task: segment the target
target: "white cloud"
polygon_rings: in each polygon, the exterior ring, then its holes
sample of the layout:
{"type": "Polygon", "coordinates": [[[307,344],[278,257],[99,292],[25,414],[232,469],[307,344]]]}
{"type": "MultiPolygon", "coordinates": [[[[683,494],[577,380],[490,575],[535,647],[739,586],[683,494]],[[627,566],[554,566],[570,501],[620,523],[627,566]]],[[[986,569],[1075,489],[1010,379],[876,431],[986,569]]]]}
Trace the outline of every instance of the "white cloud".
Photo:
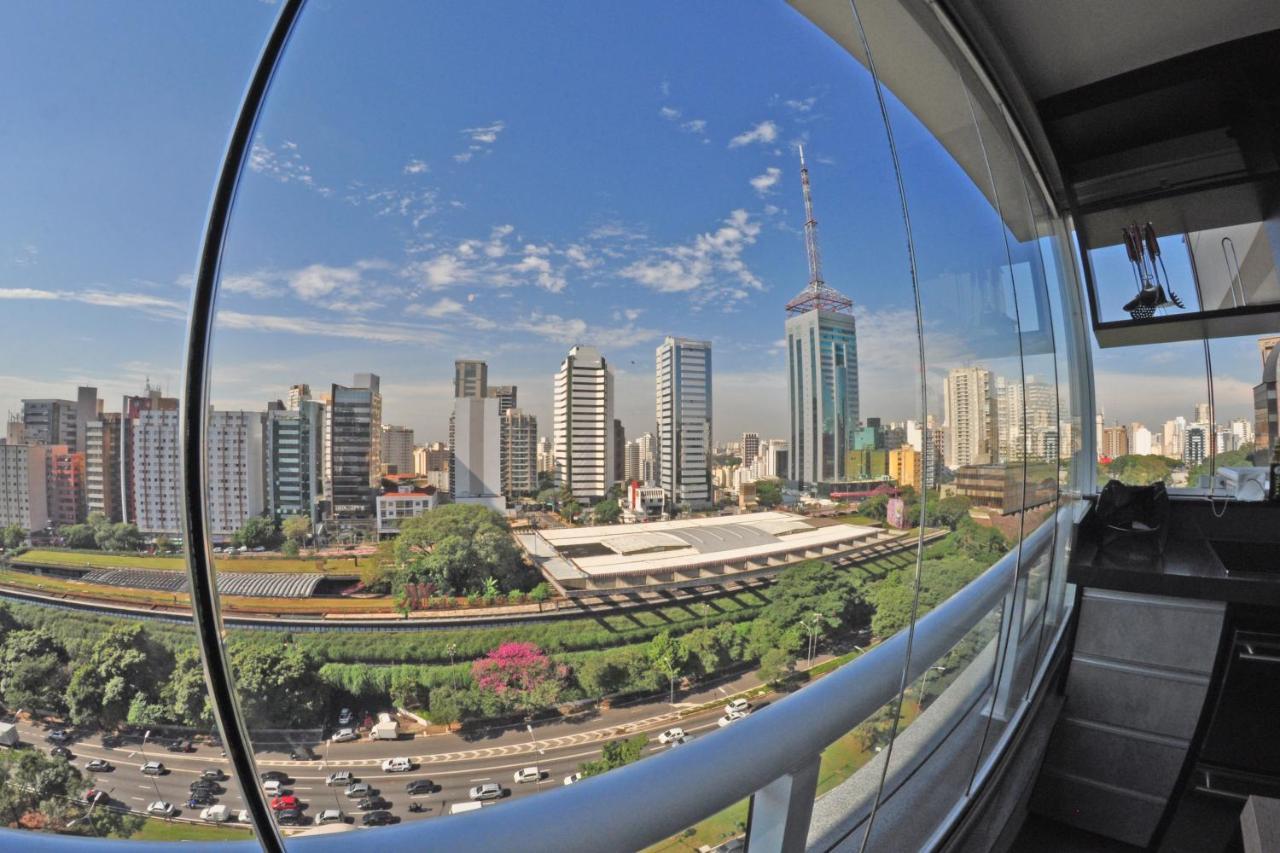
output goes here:
{"type": "Polygon", "coordinates": [[[411,305],[406,309],[406,313],[433,318],[440,318],[450,315],[459,313],[464,311],[462,304],[447,297],[443,297],[435,303],[429,306],[415,304],[411,305]]]}
{"type": "Polygon", "coordinates": [[[786,107],[796,112],[807,113],[811,111],[818,100],[816,96],[812,96],[804,99],[789,99],[784,102],[786,107]]]}
{"type": "Polygon", "coordinates": [[[297,295],[306,300],[312,300],[327,296],[340,288],[345,289],[360,281],[360,272],[353,268],[334,267],[321,264],[314,264],[293,273],[289,276],[289,285],[297,295]]]}
{"type": "Polygon", "coordinates": [[[469,162],[473,157],[473,152],[467,151],[452,156],[452,158],[455,162],[462,163],[469,162]]]}
{"type": "Polygon", "coordinates": [[[486,126],[463,129],[461,132],[469,136],[472,141],[479,143],[491,144],[496,141],[499,135],[505,128],[505,122],[500,120],[486,126]]]}
{"type": "Polygon", "coordinates": [[[397,323],[336,322],[330,319],[316,320],[294,316],[255,314],[231,311],[219,311],[216,316],[217,328],[224,329],[339,338],[388,343],[440,346],[446,342],[446,338],[437,331],[423,327],[397,323]]]}
{"type": "Polygon", "coordinates": [[[739,147],[754,143],[771,143],[777,138],[779,129],[775,122],[767,120],[761,122],[754,127],[732,138],[729,143],[730,148],[739,147]]]}
{"type": "Polygon", "coordinates": [[[425,173],[429,170],[428,164],[424,161],[419,159],[411,159],[403,168],[403,173],[413,175],[425,173]]]}
{"type": "Polygon", "coordinates": [[[276,276],[263,272],[250,273],[225,276],[219,282],[220,291],[243,294],[260,299],[273,297],[281,295],[281,289],[274,284],[276,276]]]}
{"type": "Polygon", "coordinates": [[[0,300],[69,301],[101,307],[132,309],[153,316],[168,319],[182,319],[186,317],[187,310],[184,303],[147,294],[126,292],[115,292],[99,290],[57,291],[29,288],[0,288],[0,300]]]}
{"type": "Polygon", "coordinates": [[[62,294],[57,292],[27,288],[0,288],[0,299],[23,300],[57,300],[67,298],[62,294]]]}
{"type": "Polygon", "coordinates": [[[636,327],[630,323],[617,327],[594,327],[581,318],[568,318],[555,314],[545,314],[535,311],[526,319],[518,320],[513,327],[518,331],[529,333],[564,345],[593,344],[616,349],[624,349],[659,337],[660,333],[654,330],[636,327]]]}
{"type": "Polygon", "coordinates": [[[693,119],[681,124],[681,129],[694,134],[702,134],[706,132],[707,121],[703,119],[693,119]]]}
{"type": "Polygon", "coordinates": [[[12,260],[15,265],[21,267],[33,266],[38,263],[39,249],[35,244],[29,243],[19,247],[12,260]]]}
{"type": "Polygon", "coordinates": [[[311,167],[304,162],[299,152],[297,143],[285,140],[273,149],[259,138],[254,140],[249,156],[249,167],[251,171],[265,175],[281,183],[295,183],[300,184],[326,197],[332,194],[331,189],[317,183],[311,173],[311,167]]]}
{"type": "Polygon", "coordinates": [[[755,243],[760,231],[760,223],[751,220],[746,210],[738,209],[731,212],[720,228],[713,232],[700,234],[688,243],[655,249],[648,257],[631,263],[619,272],[622,277],[631,279],[650,289],[664,293],[696,292],[697,299],[702,302],[717,296],[732,301],[745,297],[750,290],[763,290],[763,285],[741,258],[744,248],[755,243]]]}
{"type": "Polygon", "coordinates": [[[764,174],[759,175],[750,179],[750,184],[757,193],[762,196],[771,194],[773,188],[778,182],[781,176],[781,170],[777,167],[768,167],[764,174]]]}
{"type": "Polygon", "coordinates": [[[681,117],[681,112],[677,109],[667,106],[662,106],[659,112],[662,118],[669,120],[675,120],[681,117]]]}

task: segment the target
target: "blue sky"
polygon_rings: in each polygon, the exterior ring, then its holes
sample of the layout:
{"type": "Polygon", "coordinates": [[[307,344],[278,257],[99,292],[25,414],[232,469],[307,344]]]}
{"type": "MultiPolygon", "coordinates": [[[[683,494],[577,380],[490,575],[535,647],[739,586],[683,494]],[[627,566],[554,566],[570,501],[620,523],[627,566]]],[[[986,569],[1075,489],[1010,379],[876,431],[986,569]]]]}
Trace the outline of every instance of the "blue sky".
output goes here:
{"type": "MultiPolygon", "coordinates": [[[[873,91],[862,67],[786,5],[648,4],[625,13],[608,4],[348,4],[312,1],[304,14],[267,101],[227,242],[213,376],[216,405],[260,408],[296,381],[320,388],[363,370],[383,375],[385,420],[415,426],[419,441],[444,438],[454,358],[487,358],[492,382],[518,384],[522,402],[549,432],[551,379],[569,345],[596,343],[618,370],[619,412],[631,435],[653,427],[653,350],[665,333],[713,340],[717,438],[750,429],[784,434],[783,305],[806,281],[796,143],[804,142],[810,161],[827,281],[856,300],[865,416],[914,417],[914,325],[897,196],[873,91]]],[[[112,409],[147,377],[176,389],[190,279],[208,194],[243,83],[276,9],[245,0],[215,4],[28,4],[4,12],[12,48],[0,56],[6,90],[0,182],[0,408],[13,410],[25,396],[73,396],[76,383],[98,384],[112,409]]],[[[931,364],[937,370],[980,357],[941,293],[1003,251],[991,206],[900,105],[894,111],[921,252],[931,364]]],[[[1173,417],[1201,397],[1189,388],[1184,402],[1117,394],[1139,419],[1173,417]]],[[[1141,368],[1177,383],[1188,367],[1140,356],[1141,368]]],[[[1027,367],[1043,376],[1051,360],[1027,367]]]]}

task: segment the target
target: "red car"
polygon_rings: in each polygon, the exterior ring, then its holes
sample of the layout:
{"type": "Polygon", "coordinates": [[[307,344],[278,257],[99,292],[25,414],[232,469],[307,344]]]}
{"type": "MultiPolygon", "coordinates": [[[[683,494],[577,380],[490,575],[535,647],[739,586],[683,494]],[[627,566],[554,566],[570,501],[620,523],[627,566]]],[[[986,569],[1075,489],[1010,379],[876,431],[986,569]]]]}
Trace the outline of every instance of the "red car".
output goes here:
{"type": "Polygon", "coordinates": [[[299,804],[297,797],[290,794],[287,794],[276,797],[271,801],[270,806],[272,809],[278,811],[288,809],[297,809],[299,804]]]}

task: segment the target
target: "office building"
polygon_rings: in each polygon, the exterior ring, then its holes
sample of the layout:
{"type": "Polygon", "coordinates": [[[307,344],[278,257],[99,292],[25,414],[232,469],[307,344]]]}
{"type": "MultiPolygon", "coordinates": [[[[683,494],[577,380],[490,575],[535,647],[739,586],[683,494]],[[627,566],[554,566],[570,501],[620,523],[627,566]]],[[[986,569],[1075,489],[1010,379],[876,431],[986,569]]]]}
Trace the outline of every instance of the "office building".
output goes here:
{"type": "Polygon", "coordinates": [[[76,401],[53,399],[22,399],[25,442],[33,444],[77,446],[77,415],[78,405],[76,401]]]}
{"type": "Polygon", "coordinates": [[[543,435],[538,439],[538,470],[539,474],[553,474],[556,468],[554,446],[551,436],[543,435]]]}
{"type": "Polygon", "coordinates": [[[710,342],[668,337],[656,350],[656,406],[658,470],[658,482],[671,504],[700,508],[708,506],[712,500],[710,468],[712,423],[712,355],[710,342]]]}
{"type": "Polygon", "coordinates": [[[265,482],[266,469],[263,446],[265,413],[252,411],[214,411],[209,412],[206,448],[208,480],[207,507],[210,533],[215,542],[226,542],[252,517],[263,515],[267,508],[265,482]]]}
{"type": "Polygon", "coordinates": [[[414,431],[407,427],[383,424],[381,428],[381,459],[382,473],[408,474],[414,472],[414,431]]]}
{"type": "Polygon", "coordinates": [[[511,385],[502,385],[500,386],[488,386],[486,396],[497,398],[499,401],[499,415],[503,416],[509,411],[517,407],[518,403],[517,398],[517,386],[511,385]]]}
{"type": "Polygon", "coordinates": [[[46,483],[47,511],[49,523],[56,527],[80,523],[86,518],[86,485],[85,454],[75,451],[70,445],[52,445],[47,448],[46,467],[46,483]]]}
{"type": "Polygon", "coordinates": [[[121,521],[121,458],[120,454],[121,432],[121,415],[117,413],[104,413],[87,422],[85,432],[85,497],[87,514],[98,513],[104,516],[107,521],[114,523],[121,521]]]}
{"type": "Polygon", "coordinates": [[[872,447],[865,447],[849,451],[846,466],[847,477],[851,480],[879,480],[888,478],[890,474],[889,451],[872,447]]]}
{"type": "Polygon", "coordinates": [[[502,437],[502,457],[501,462],[503,490],[507,497],[534,495],[538,490],[538,471],[537,464],[538,430],[535,416],[513,407],[501,415],[502,437]]]}
{"type": "Polygon", "coordinates": [[[1121,425],[1103,428],[1100,446],[1104,457],[1111,459],[1115,459],[1129,454],[1129,440],[1127,428],[1121,425]]]}
{"type": "Polygon", "coordinates": [[[620,419],[615,418],[613,422],[613,459],[611,476],[613,484],[622,482],[625,464],[625,452],[626,436],[625,429],[620,419]]]}
{"type": "Polygon", "coordinates": [[[486,362],[479,360],[455,360],[454,397],[483,397],[488,396],[488,385],[487,366],[486,362]]]}
{"type": "Polygon", "coordinates": [[[594,347],[579,345],[570,350],[555,377],[553,408],[553,440],[558,482],[578,501],[590,503],[602,499],[614,481],[614,375],[605,358],[594,347]]]}
{"type": "Polygon", "coordinates": [[[455,397],[453,410],[454,440],[453,462],[451,467],[452,497],[456,503],[480,503],[500,511],[505,509],[502,475],[502,420],[498,415],[500,402],[497,397],[455,397]]]}
{"type": "Polygon", "coordinates": [[[914,489],[918,492],[923,489],[922,467],[921,463],[922,453],[910,447],[905,446],[888,451],[888,457],[889,477],[895,481],[899,487],[909,487],[914,489]]]}
{"type": "Polygon", "coordinates": [[[422,477],[433,472],[449,473],[450,452],[448,444],[444,442],[432,442],[427,444],[419,446],[414,448],[414,473],[422,477]]]}
{"type": "MultiPolygon", "coordinates": [[[[1184,442],[1183,459],[1186,465],[1190,468],[1198,465],[1205,460],[1208,454],[1210,434],[1208,428],[1202,424],[1192,424],[1187,427],[1184,436],[1184,442]]],[[[1188,483],[1192,487],[1197,487],[1197,483],[1188,483]]]]}
{"type": "Polygon", "coordinates": [[[25,444],[25,426],[20,413],[18,414],[10,414],[6,423],[6,432],[5,437],[0,443],[13,444],[25,444]]]}
{"type": "Polygon", "coordinates": [[[296,515],[308,518],[313,526],[321,521],[320,504],[323,497],[324,443],[325,407],[320,403],[307,399],[299,399],[297,409],[290,409],[278,402],[269,404],[266,414],[264,449],[266,464],[266,496],[268,513],[277,520],[296,515]]]}
{"type": "Polygon", "coordinates": [[[1200,424],[1210,424],[1212,420],[1210,408],[1210,404],[1205,402],[1195,404],[1193,411],[1193,422],[1200,424]]]}
{"type": "Polygon", "coordinates": [[[1261,382],[1253,387],[1253,400],[1255,417],[1253,441],[1255,448],[1254,464],[1270,464],[1280,439],[1280,411],[1277,400],[1277,379],[1280,360],[1280,337],[1271,337],[1258,340],[1259,349],[1262,359],[1262,373],[1261,382]]]}
{"type": "Polygon", "coordinates": [[[658,478],[657,437],[652,433],[645,432],[636,439],[638,458],[637,478],[644,486],[657,486],[658,478]]]}
{"type": "Polygon", "coordinates": [[[740,442],[740,456],[743,465],[751,465],[759,455],[760,451],[760,437],[758,433],[750,432],[745,432],[741,435],[740,442]]]}
{"type": "Polygon", "coordinates": [[[1150,430],[1139,423],[1132,423],[1129,430],[1129,445],[1130,453],[1134,455],[1150,455],[1153,451],[1153,436],[1150,430]]]}
{"type": "Polygon", "coordinates": [[[48,448],[42,445],[8,444],[0,445],[0,528],[16,525],[27,531],[36,531],[44,529],[49,521],[46,478],[48,448]]]}
{"type": "Polygon", "coordinates": [[[325,408],[324,465],[325,500],[328,504],[329,519],[338,530],[373,531],[375,524],[374,498],[380,483],[381,408],[380,379],[376,374],[356,374],[352,386],[332,385],[328,404],[325,408]]]}
{"type": "Polygon", "coordinates": [[[290,386],[287,397],[287,406],[288,410],[295,411],[299,410],[303,401],[311,401],[311,389],[309,384],[302,383],[290,386]]]}
{"type": "Polygon", "coordinates": [[[87,424],[98,417],[102,411],[102,402],[98,397],[96,388],[91,386],[80,386],[77,390],[76,413],[76,439],[73,449],[82,453],[86,451],[86,434],[87,424]]]}
{"type": "MultiPolygon", "coordinates": [[[[1181,460],[1184,451],[1185,439],[1186,419],[1180,416],[1164,423],[1162,431],[1162,447],[1165,457],[1181,460]]],[[[1103,436],[1103,429],[1099,425],[1098,430],[1098,436],[1103,436]]],[[[1100,453],[1103,445],[1099,443],[1100,453]]]]}
{"type": "Polygon", "coordinates": [[[943,455],[945,465],[952,469],[969,465],[985,464],[993,461],[993,452],[998,430],[993,412],[996,407],[993,402],[992,387],[994,383],[991,371],[977,366],[950,369],[944,385],[945,442],[943,455]]]}
{"type": "Polygon", "coordinates": [[[121,521],[135,524],[143,533],[177,535],[180,531],[180,447],[178,441],[178,399],[162,396],[160,389],[146,385],[143,395],[123,397],[121,410],[120,463],[121,521]]]}
{"type": "Polygon", "coordinates": [[[640,456],[639,445],[637,441],[633,440],[626,443],[624,455],[623,478],[624,485],[640,481],[640,456]]]}

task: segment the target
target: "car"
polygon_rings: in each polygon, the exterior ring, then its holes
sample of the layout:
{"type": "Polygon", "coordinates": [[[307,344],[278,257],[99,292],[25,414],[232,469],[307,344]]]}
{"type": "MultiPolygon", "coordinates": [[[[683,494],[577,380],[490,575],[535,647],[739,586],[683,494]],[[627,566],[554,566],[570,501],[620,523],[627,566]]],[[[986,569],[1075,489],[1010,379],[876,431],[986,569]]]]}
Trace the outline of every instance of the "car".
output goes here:
{"type": "Polygon", "coordinates": [[[154,776],[161,776],[166,774],[167,770],[164,764],[158,761],[149,761],[140,766],[140,771],[143,775],[154,776]]]}
{"type": "Polygon", "coordinates": [[[373,810],[362,815],[361,823],[365,826],[379,826],[393,823],[395,819],[389,811],[383,810],[373,810]]]}
{"type": "Polygon", "coordinates": [[[357,801],[356,808],[361,811],[369,811],[389,808],[391,804],[380,796],[370,796],[357,801]]]}
{"type": "Polygon", "coordinates": [[[197,791],[206,791],[213,794],[221,794],[225,793],[225,788],[211,780],[199,779],[189,784],[189,791],[193,793],[197,791]]]}
{"type": "Polygon", "coordinates": [[[110,772],[115,768],[108,761],[101,759],[92,759],[85,764],[85,769],[92,772],[110,772]]]}
{"type": "Polygon", "coordinates": [[[406,786],[406,790],[408,794],[413,795],[433,793],[437,788],[432,781],[428,779],[419,779],[409,782],[406,786]]]}
{"type": "Polygon", "coordinates": [[[186,753],[194,751],[194,745],[191,740],[181,739],[172,742],[166,747],[168,751],[176,753],[186,753]]]}
{"type": "Polygon", "coordinates": [[[118,747],[123,743],[123,739],[117,735],[106,735],[102,737],[102,746],[109,749],[118,747]]]}
{"type": "Polygon", "coordinates": [[[351,771],[339,771],[328,774],[324,783],[330,787],[351,785],[353,778],[351,771]]]}
{"type": "Polygon", "coordinates": [[[339,743],[359,740],[359,735],[353,728],[342,728],[335,732],[331,739],[332,743],[339,743]]]}
{"type": "Polygon", "coordinates": [[[739,720],[744,718],[746,714],[735,712],[727,713],[717,720],[717,726],[723,728],[739,720]]]}
{"type": "Polygon", "coordinates": [[[731,701],[724,706],[724,710],[726,714],[736,713],[745,714],[749,712],[751,707],[750,703],[744,698],[740,697],[731,701]]]}
{"type": "Polygon", "coordinates": [[[276,812],[277,823],[282,826],[300,826],[303,822],[303,818],[301,810],[294,808],[280,810],[276,812]]]}
{"type": "Polygon", "coordinates": [[[505,792],[498,783],[489,782],[473,787],[469,790],[469,799],[481,801],[501,798],[505,792]]]}
{"type": "Polygon", "coordinates": [[[215,805],[204,809],[200,813],[200,818],[206,822],[220,823],[229,821],[233,819],[233,814],[226,805],[215,805]]]}
{"type": "Polygon", "coordinates": [[[409,758],[405,757],[393,757],[383,761],[381,765],[382,771],[386,773],[401,772],[407,772],[413,770],[413,765],[409,758]]]}
{"type": "Polygon", "coordinates": [[[96,789],[90,788],[83,794],[83,801],[86,803],[94,803],[106,798],[105,792],[96,789]]]}
{"type": "Polygon", "coordinates": [[[574,784],[582,779],[583,777],[581,772],[576,772],[565,777],[562,784],[566,786],[574,784]]]}
{"type": "Polygon", "coordinates": [[[260,778],[263,782],[274,781],[284,783],[290,780],[289,774],[282,771],[268,771],[260,773],[260,778]]]}
{"type": "Polygon", "coordinates": [[[228,777],[221,768],[207,768],[201,771],[200,777],[202,780],[217,781],[222,781],[227,779],[228,777]]]}
{"type": "Polygon", "coordinates": [[[514,782],[518,784],[530,782],[536,782],[540,780],[542,775],[540,768],[536,766],[530,766],[517,770],[513,775],[514,782]]]}
{"type": "Polygon", "coordinates": [[[669,744],[684,737],[685,733],[683,729],[679,727],[674,727],[663,732],[658,737],[659,744],[669,744]]]}
{"type": "Polygon", "coordinates": [[[265,546],[256,546],[252,548],[252,552],[258,553],[265,552],[266,550],[265,546]]]}
{"type": "Polygon", "coordinates": [[[354,717],[353,713],[350,708],[342,708],[339,712],[337,720],[339,726],[349,726],[352,724],[354,717]]]}
{"type": "Polygon", "coordinates": [[[355,798],[366,797],[372,793],[372,789],[369,783],[365,782],[355,782],[347,786],[344,793],[348,798],[355,798]]]}
{"type": "Polygon", "coordinates": [[[224,553],[224,548],[220,546],[216,546],[212,549],[212,553],[219,554],[224,553]]]}
{"type": "Polygon", "coordinates": [[[60,757],[70,761],[73,757],[73,755],[67,747],[63,746],[55,746],[50,751],[50,755],[54,757],[60,757]]]}
{"type": "Polygon", "coordinates": [[[315,818],[315,823],[318,825],[333,823],[346,823],[346,816],[340,809],[325,809],[318,814],[315,818]]]}
{"type": "Polygon", "coordinates": [[[290,809],[298,809],[299,803],[297,797],[291,794],[282,794],[272,799],[270,803],[270,808],[275,811],[290,809]]]}
{"type": "Polygon", "coordinates": [[[308,747],[300,746],[290,751],[290,759],[296,761],[313,761],[317,760],[317,755],[308,747]]]}
{"type": "Polygon", "coordinates": [[[252,818],[248,810],[242,810],[237,810],[235,818],[237,822],[245,824],[252,824],[252,818]]]}
{"type": "Polygon", "coordinates": [[[177,813],[177,809],[169,802],[161,800],[150,802],[144,811],[148,814],[165,817],[172,817],[177,813]]]}
{"type": "Polygon", "coordinates": [[[269,796],[278,796],[285,791],[284,785],[280,781],[272,779],[263,783],[263,792],[269,796]]]}
{"type": "Polygon", "coordinates": [[[194,809],[200,807],[212,805],[216,802],[216,798],[208,791],[198,791],[191,794],[187,802],[187,808],[194,809]]]}
{"type": "Polygon", "coordinates": [[[684,734],[683,736],[671,742],[670,746],[673,748],[690,742],[696,737],[691,734],[684,734]]]}
{"type": "Polygon", "coordinates": [[[65,729],[55,729],[48,734],[45,738],[47,742],[58,744],[64,744],[68,742],[72,739],[70,734],[65,729]]]}

